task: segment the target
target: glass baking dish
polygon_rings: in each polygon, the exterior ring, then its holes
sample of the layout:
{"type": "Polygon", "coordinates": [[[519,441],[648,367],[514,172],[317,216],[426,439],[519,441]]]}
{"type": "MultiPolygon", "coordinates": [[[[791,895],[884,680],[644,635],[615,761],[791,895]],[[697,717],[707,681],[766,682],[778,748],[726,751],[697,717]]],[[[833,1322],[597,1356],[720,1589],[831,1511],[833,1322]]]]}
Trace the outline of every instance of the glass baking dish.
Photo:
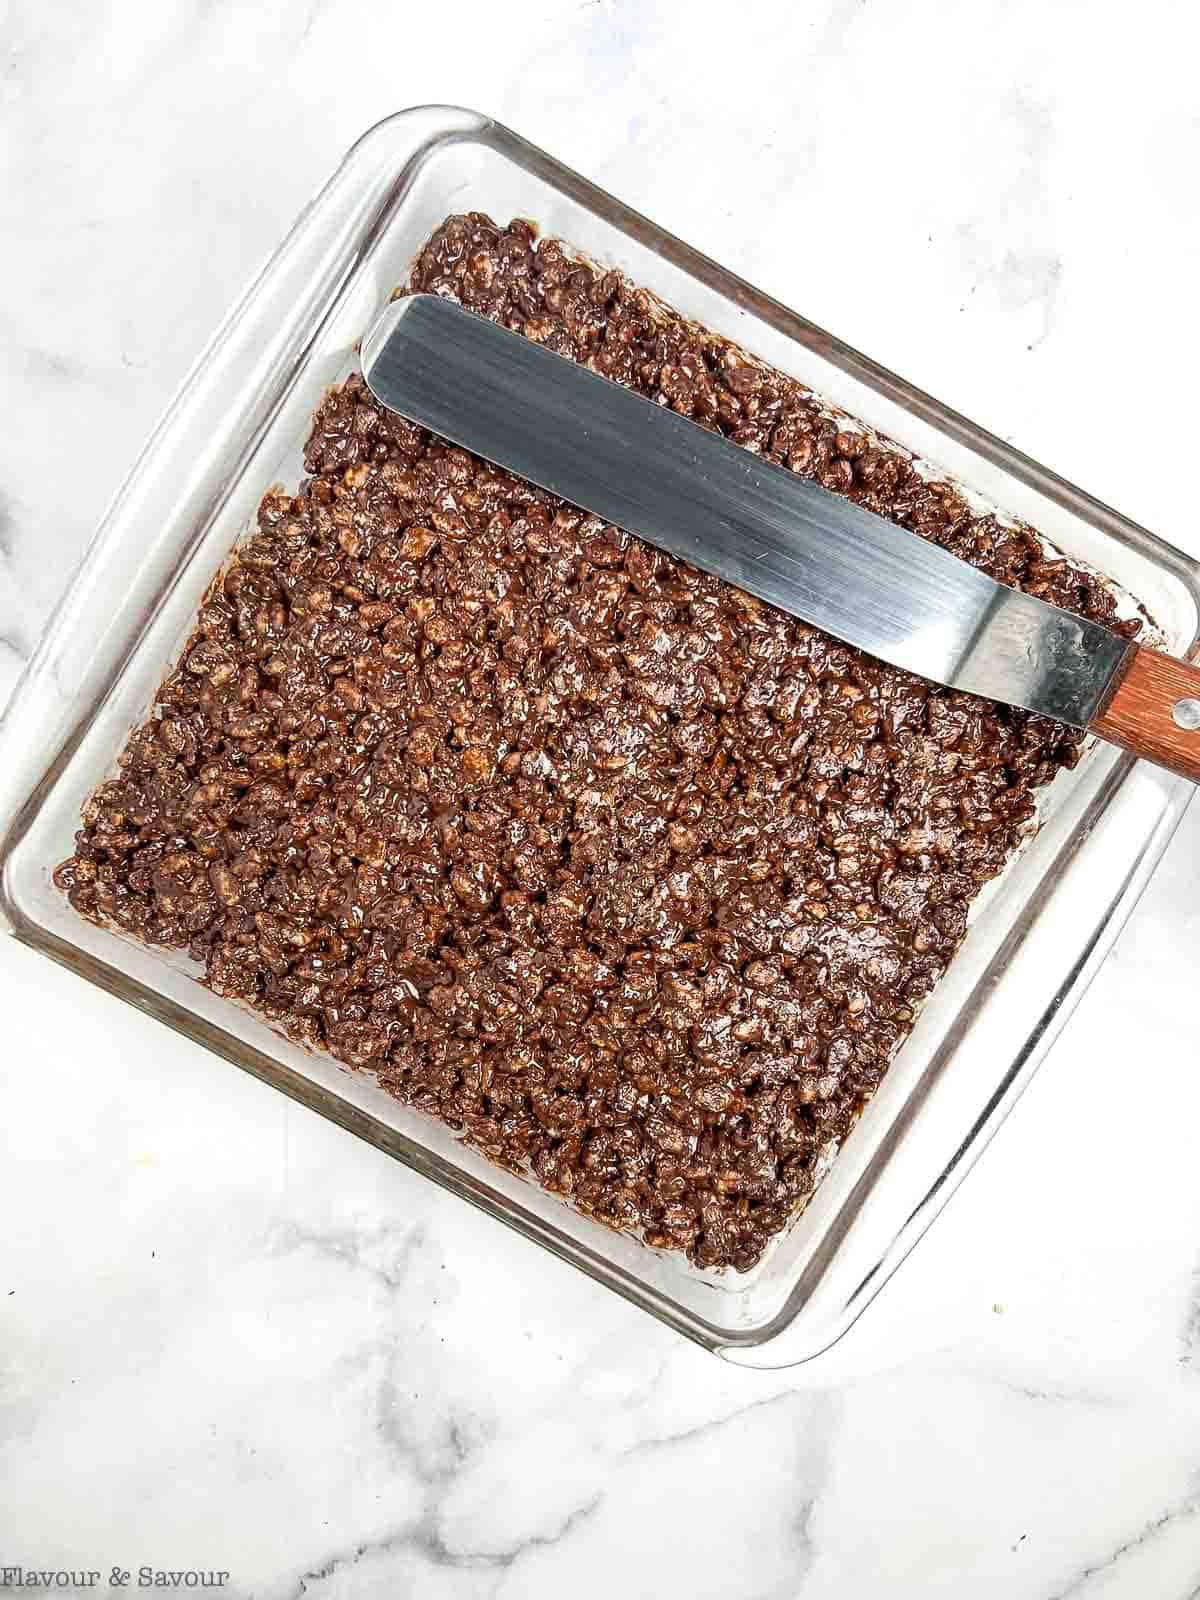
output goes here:
{"type": "Polygon", "coordinates": [[[1030,521],[1054,547],[1104,574],[1153,617],[1163,645],[1190,654],[1200,633],[1200,568],[1187,558],[750,286],[486,117],[455,108],[427,107],[396,114],[363,136],[303,215],[207,349],[114,502],[0,725],[0,919],[9,933],[271,1083],[495,1216],[708,1348],[745,1363],[772,1367],[806,1359],[829,1345],[863,1309],[945,1203],[1015,1101],[1111,944],[1183,813],[1191,787],[1102,745],[1044,792],[1039,830],[977,903],[963,948],[807,1207],[747,1275],[707,1273],[600,1225],[460,1143],[448,1128],[394,1101],[369,1078],[289,1043],[252,1013],[204,988],[184,955],[152,950],[78,918],[50,883],[53,866],[70,854],[82,804],[105,776],[185,639],[202,594],[274,482],[297,483],[308,420],[327,387],[354,369],[356,343],[407,273],[421,244],[449,212],[471,209],[530,218],[600,264],[619,268],[688,316],[741,344],[1004,512],[1030,521]]]}

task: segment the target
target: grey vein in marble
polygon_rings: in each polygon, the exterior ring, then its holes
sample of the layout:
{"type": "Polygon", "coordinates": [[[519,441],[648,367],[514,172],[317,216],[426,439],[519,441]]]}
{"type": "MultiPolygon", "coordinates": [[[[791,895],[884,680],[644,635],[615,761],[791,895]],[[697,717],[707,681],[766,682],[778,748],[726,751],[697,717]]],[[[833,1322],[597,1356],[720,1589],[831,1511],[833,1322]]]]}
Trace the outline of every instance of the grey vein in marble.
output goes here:
{"type": "Polygon", "coordinates": [[[17,352],[18,361],[26,377],[32,379],[47,379],[60,383],[76,381],[84,374],[85,369],[80,363],[58,351],[34,345],[26,345],[17,352]]]}
{"type": "Polygon", "coordinates": [[[16,518],[12,499],[0,489],[0,560],[7,564],[12,564],[14,552],[14,540],[16,525],[16,518]]]}
{"type": "Polygon", "coordinates": [[[28,659],[30,652],[29,647],[21,640],[14,638],[7,633],[0,633],[0,653],[11,655],[21,666],[28,659]]]}
{"type": "Polygon", "coordinates": [[[990,1370],[968,1375],[960,1369],[957,1375],[961,1377],[970,1375],[978,1380],[994,1384],[1013,1394],[1034,1402],[1100,1408],[1110,1408],[1118,1403],[1117,1396],[1099,1389],[1083,1389],[1067,1385],[1055,1386],[1027,1383],[990,1370]]]}
{"type": "Polygon", "coordinates": [[[268,1243],[269,1252],[278,1255],[303,1250],[367,1273],[391,1292],[403,1288],[414,1259],[426,1243],[427,1231],[424,1226],[398,1227],[387,1224],[321,1228],[304,1226],[294,1221],[284,1221],[273,1227],[268,1243]],[[384,1247],[385,1264],[377,1264],[367,1257],[384,1247]],[[394,1252],[389,1246],[395,1240],[394,1252]]]}
{"type": "Polygon", "coordinates": [[[1154,1540],[1164,1529],[1182,1519],[1190,1519],[1200,1512],[1200,1489],[1150,1519],[1135,1533],[1121,1542],[1101,1560],[1087,1565],[1065,1586],[1046,1596],[1046,1600],[1068,1600],[1084,1592],[1093,1579],[1110,1572],[1126,1557],[1154,1540]]]}
{"type": "MultiPolygon", "coordinates": [[[[408,1439],[394,1423],[388,1431],[393,1442],[403,1442],[405,1456],[424,1492],[426,1501],[419,1516],[396,1530],[338,1552],[305,1572],[280,1600],[302,1600],[320,1593],[318,1586],[366,1560],[403,1554],[421,1558],[435,1567],[503,1576],[531,1552],[559,1546],[601,1510],[612,1489],[601,1490],[587,1496],[549,1528],[530,1533],[502,1547],[459,1547],[450,1543],[440,1529],[441,1504],[471,1455],[454,1422],[449,1421],[447,1458],[431,1461],[423,1442],[408,1439]]],[[[617,1453],[616,1463],[631,1461],[658,1451],[675,1449],[739,1423],[757,1412],[802,1410],[807,1427],[805,1439],[817,1439],[817,1449],[805,1452],[805,1472],[789,1536],[796,1552],[796,1570],[783,1587],[776,1585],[751,1591],[745,1600],[781,1600],[794,1593],[816,1550],[812,1529],[814,1512],[829,1468],[831,1439],[838,1409],[834,1396],[784,1394],[744,1406],[714,1421],[707,1421],[674,1434],[648,1437],[617,1453]]]]}
{"type": "Polygon", "coordinates": [[[1190,1282],[1188,1297],[1181,1337],[1182,1351],[1179,1359],[1182,1366],[1191,1367],[1200,1361],[1200,1264],[1193,1271],[1190,1282]]]}
{"type": "Polygon", "coordinates": [[[553,1532],[532,1534],[502,1552],[452,1549],[438,1530],[438,1498],[432,1495],[419,1519],[393,1532],[359,1544],[349,1550],[336,1552],[316,1567],[303,1573],[294,1586],[282,1592],[281,1600],[303,1600],[304,1596],[319,1595],[321,1583],[338,1577],[367,1559],[405,1554],[418,1557],[435,1567],[457,1571],[505,1574],[525,1555],[536,1549],[553,1547],[568,1537],[601,1506],[603,1495],[597,1494],[567,1515],[553,1532]]]}

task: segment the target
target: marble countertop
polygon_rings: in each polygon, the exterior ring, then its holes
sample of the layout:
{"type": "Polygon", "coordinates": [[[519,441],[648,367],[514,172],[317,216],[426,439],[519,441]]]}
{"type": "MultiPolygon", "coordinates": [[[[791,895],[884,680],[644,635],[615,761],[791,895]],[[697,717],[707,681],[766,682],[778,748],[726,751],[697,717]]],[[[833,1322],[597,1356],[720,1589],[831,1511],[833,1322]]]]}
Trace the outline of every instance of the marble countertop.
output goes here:
{"type": "MultiPolygon", "coordinates": [[[[858,1326],[828,1356],[795,1371],[760,1375],[727,1367],[362,1144],[21,948],[0,947],[3,1240],[0,1244],[0,1568],[94,1570],[226,1571],[225,1593],[260,1600],[690,1597],[694,1600],[1193,1599],[1200,1594],[1200,1093],[1192,1002],[1200,943],[1200,808],[1196,808],[1040,1076],[951,1207],[858,1326]]],[[[1198,338],[1200,130],[1186,5],[1156,0],[1120,12],[1074,0],[977,0],[972,4],[742,0],[735,17],[704,0],[509,0],[420,14],[366,0],[54,7],[14,0],[0,32],[0,236],[5,240],[0,345],[0,697],[9,691],[106,502],[211,329],[357,132],[401,105],[445,99],[489,110],[681,235],[1198,556],[1190,435],[1198,338]]]]}

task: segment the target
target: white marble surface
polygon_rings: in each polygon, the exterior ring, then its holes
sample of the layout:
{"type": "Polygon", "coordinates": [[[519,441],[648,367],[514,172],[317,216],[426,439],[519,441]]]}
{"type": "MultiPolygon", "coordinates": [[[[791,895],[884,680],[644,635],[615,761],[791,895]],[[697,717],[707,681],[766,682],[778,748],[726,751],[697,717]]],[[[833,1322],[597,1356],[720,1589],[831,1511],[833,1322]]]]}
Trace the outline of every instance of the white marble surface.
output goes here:
{"type": "MultiPolygon", "coordinates": [[[[227,1568],[227,1593],[250,1597],[639,1597],[1182,1600],[1200,1595],[1200,1096],[1193,997],[1200,946],[1200,807],[1035,1085],[945,1216],[859,1326],[822,1362],[768,1377],[727,1368],[354,1140],[23,950],[2,948],[0,1563],[37,1568],[227,1568]]],[[[322,0],[67,6],[17,0],[0,10],[0,417],[0,693],[8,690],[108,497],[216,321],[351,138],[390,109],[439,98],[487,108],[703,248],[1198,555],[1192,432],[1200,270],[1194,6],[1162,0],[1122,9],[1079,0],[809,0],[692,0],[520,0],[430,8],[322,0]],[[1120,430],[1144,401],[1132,445],[1120,430]]]]}

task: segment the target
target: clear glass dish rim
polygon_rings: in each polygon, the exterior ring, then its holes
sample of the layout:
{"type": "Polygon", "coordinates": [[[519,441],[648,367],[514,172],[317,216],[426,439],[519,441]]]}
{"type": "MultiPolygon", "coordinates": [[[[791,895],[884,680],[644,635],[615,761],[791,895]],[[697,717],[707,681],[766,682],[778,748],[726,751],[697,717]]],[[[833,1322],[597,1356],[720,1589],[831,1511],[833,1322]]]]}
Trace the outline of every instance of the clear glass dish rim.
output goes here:
{"type": "MultiPolygon", "coordinates": [[[[540,177],[717,292],[822,354],[909,412],[1069,509],[1179,579],[1200,606],[1200,567],[1162,541],[679,241],[489,118],[453,107],[420,107],[387,118],[357,141],[210,342],[153,435],[96,533],[70,589],[59,606],[0,723],[0,923],[18,938],[258,1075],[510,1225],[709,1348],[767,1365],[808,1358],[843,1333],[929,1225],[1018,1096],[1097,968],[1181,818],[1192,791],[1183,781],[1156,777],[1161,800],[1153,826],[1125,861],[1106,914],[1082,943],[1052,1006],[1032,1024],[1025,1048],[1007,1067],[985,1111],[947,1167],[933,1177],[925,1202],[897,1224],[893,1238],[839,1315],[772,1354],[805,1308],[793,1305],[745,1340],[702,1327],[577,1241],[564,1241],[463,1172],[286,1067],[161,998],[83,951],[31,925],[7,893],[7,866],[50,787],[85,729],[89,711],[62,729],[48,759],[7,761],[28,729],[65,635],[86,611],[90,584],[102,568],[107,541],[119,533],[123,512],[155,469],[156,450],[180,423],[190,395],[201,385],[227,342],[257,314],[259,298],[302,230],[320,220],[325,203],[379,145],[397,139],[393,204],[429,154],[456,142],[476,141],[540,177]]],[[[1115,763],[1082,826],[1089,838],[1111,814],[1136,765],[1122,756],[1115,763]]],[[[361,224],[360,250],[370,248],[369,218],[361,224]]]]}

